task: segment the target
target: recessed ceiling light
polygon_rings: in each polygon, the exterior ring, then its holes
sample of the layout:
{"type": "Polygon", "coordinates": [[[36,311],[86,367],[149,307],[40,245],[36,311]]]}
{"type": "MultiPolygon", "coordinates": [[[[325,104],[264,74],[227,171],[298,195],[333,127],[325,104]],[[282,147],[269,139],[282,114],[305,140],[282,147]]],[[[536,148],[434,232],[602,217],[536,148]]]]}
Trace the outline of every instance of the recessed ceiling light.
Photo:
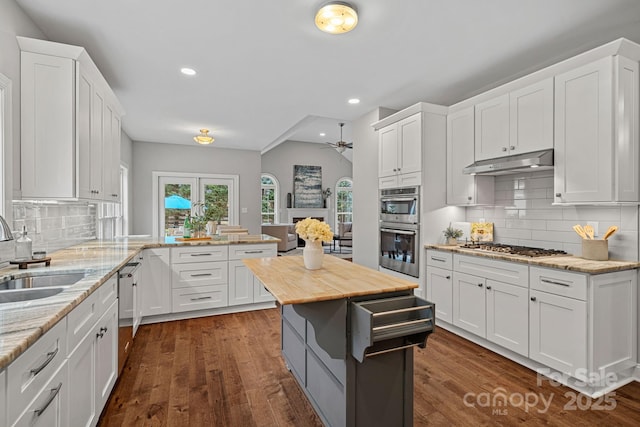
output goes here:
{"type": "Polygon", "coordinates": [[[348,103],[351,104],[356,104],[360,103],[360,99],[356,98],[352,98],[348,100],[348,103]]]}
{"type": "Polygon", "coordinates": [[[318,134],[323,137],[326,136],[326,133],[322,132],[323,133],[318,134]]]}
{"type": "Polygon", "coordinates": [[[196,71],[194,69],[186,67],[182,67],[180,71],[184,74],[189,76],[193,76],[196,75],[196,71]]]}

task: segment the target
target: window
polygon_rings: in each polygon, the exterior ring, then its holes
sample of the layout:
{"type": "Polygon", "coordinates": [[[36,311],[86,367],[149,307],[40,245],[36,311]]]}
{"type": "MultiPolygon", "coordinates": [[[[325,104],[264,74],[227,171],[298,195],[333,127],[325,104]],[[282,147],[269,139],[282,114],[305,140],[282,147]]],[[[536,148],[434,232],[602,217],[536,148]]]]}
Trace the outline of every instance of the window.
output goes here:
{"type": "Polygon", "coordinates": [[[263,224],[274,224],[278,222],[277,217],[278,195],[279,191],[278,190],[279,185],[277,180],[273,175],[267,174],[261,174],[261,193],[262,197],[261,210],[261,218],[263,224]]]}
{"type": "Polygon", "coordinates": [[[336,224],[343,222],[352,222],[353,208],[353,195],[352,178],[343,178],[337,181],[336,188],[336,224]]]}

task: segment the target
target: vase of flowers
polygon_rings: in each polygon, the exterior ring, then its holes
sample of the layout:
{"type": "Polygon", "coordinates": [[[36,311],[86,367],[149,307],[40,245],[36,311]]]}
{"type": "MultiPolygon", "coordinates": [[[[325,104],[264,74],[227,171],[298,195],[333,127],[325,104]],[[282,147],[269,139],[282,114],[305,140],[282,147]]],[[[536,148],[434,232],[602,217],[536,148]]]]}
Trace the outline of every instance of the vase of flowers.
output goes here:
{"type": "Polygon", "coordinates": [[[322,246],[322,242],[331,242],[333,238],[333,233],[327,223],[311,218],[307,218],[296,223],[296,232],[305,242],[305,246],[303,250],[303,257],[305,268],[312,270],[320,269],[323,263],[324,253],[322,246]]]}
{"type": "Polygon", "coordinates": [[[452,227],[450,226],[446,228],[443,232],[444,235],[446,239],[448,245],[457,245],[457,239],[462,237],[464,232],[460,229],[456,229],[452,227]]]}

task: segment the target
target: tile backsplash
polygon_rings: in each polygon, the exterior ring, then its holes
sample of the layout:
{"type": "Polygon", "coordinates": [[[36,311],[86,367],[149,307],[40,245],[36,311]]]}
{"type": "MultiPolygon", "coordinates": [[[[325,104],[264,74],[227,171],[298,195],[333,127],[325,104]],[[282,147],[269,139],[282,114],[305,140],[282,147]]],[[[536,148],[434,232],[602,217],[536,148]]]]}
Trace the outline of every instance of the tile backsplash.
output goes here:
{"type": "Polygon", "coordinates": [[[28,236],[33,240],[33,250],[45,250],[49,252],[68,247],[91,239],[95,239],[97,235],[97,204],[82,202],[65,202],[53,203],[49,202],[13,201],[13,219],[12,230],[21,231],[24,224],[27,228],[28,236]]]}
{"type": "Polygon", "coordinates": [[[466,220],[470,222],[483,220],[494,223],[494,242],[565,250],[570,254],[581,255],[581,238],[571,229],[574,224],[586,225],[587,222],[597,222],[600,239],[609,226],[617,225],[620,230],[609,239],[609,256],[614,259],[639,260],[638,239],[638,206],[552,206],[553,198],[553,171],[541,171],[519,174],[496,176],[495,181],[495,206],[487,207],[466,207],[466,220]]]}

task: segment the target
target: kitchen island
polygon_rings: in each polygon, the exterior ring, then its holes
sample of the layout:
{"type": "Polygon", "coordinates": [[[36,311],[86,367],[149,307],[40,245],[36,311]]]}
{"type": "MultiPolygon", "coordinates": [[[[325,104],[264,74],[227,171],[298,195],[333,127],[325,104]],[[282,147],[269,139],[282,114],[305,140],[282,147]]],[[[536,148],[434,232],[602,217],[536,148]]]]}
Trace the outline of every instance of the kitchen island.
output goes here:
{"type": "Polygon", "coordinates": [[[320,270],[305,270],[302,257],[257,258],[242,261],[281,304],[282,352],[288,367],[325,424],[329,426],[413,425],[413,346],[425,346],[427,336],[434,330],[433,304],[412,296],[417,284],[327,255],[320,270]]]}

